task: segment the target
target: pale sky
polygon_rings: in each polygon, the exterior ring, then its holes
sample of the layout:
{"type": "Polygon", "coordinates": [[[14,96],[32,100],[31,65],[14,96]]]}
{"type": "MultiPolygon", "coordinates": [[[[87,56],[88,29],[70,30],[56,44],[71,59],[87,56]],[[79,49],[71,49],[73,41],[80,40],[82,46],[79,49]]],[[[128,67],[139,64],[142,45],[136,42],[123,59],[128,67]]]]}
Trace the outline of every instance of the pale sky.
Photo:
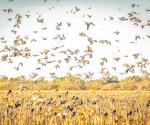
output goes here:
{"type": "MultiPolygon", "coordinates": [[[[42,2],[42,0],[13,0],[13,3],[6,0],[0,0],[0,37],[4,37],[4,39],[8,41],[4,44],[1,39],[0,48],[1,51],[5,45],[9,46],[14,46],[13,42],[18,34],[24,40],[26,39],[23,37],[29,37],[26,41],[26,45],[21,45],[17,46],[18,50],[27,47],[31,50],[31,54],[39,54],[39,57],[29,57],[28,59],[20,56],[16,57],[11,57],[14,63],[8,63],[8,61],[0,61],[0,75],[5,75],[9,77],[14,77],[24,75],[28,78],[32,73],[36,73],[40,74],[36,77],[45,77],[50,80],[49,72],[55,72],[57,77],[65,76],[69,72],[74,75],[78,73],[82,74],[84,77],[84,73],[94,72],[93,80],[98,78],[102,75],[99,73],[101,68],[100,64],[101,58],[105,57],[109,61],[103,66],[109,71],[111,75],[116,75],[120,77],[120,78],[125,77],[128,75],[140,75],[140,69],[136,67],[135,69],[135,73],[129,73],[126,75],[120,75],[120,73],[125,72],[125,67],[121,66],[126,63],[134,65],[143,58],[150,59],[150,39],[145,35],[150,35],[150,26],[145,26],[143,30],[139,25],[138,27],[134,25],[133,26],[133,22],[127,21],[121,21],[117,18],[128,17],[128,13],[133,11],[138,13],[138,17],[142,20],[141,24],[146,24],[146,21],[150,19],[150,11],[146,13],[145,9],[150,9],[150,0],[123,0],[125,1],[117,0],[58,0],[47,0],[47,2],[42,2]],[[72,66],[76,66],[77,62],[73,60],[74,56],[75,55],[71,56],[71,60],[68,64],[63,60],[68,56],[58,52],[68,49],[73,50],[79,49],[80,53],[75,56],[80,57],[85,54],[86,47],[90,45],[93,50],[93,58],[89,58],[90,64],[85,65],[81,68],[75,68],[71,71],[68,70],[72,66]],[[63,45],[65,46],[55,51],[50,51],[48,61],[56,60],[56,63],[48,64],[43,67],[37,63],[37,59],[42,58],[41,52],[45,49],[51,49],[57,46],[61,46],[63,45]],[[112,45],[103,45],[99,43],[95,43],[91,46],[87,40],[87,37],[80,37],[78,33],[83,32],[88,36],[96,40],[110,40],[112,45]],[[22,17],[22,22],[19,28],[14,28],[15,22],[15,15],[19,13],[22,17]],[[61,41],[52,39],[58,34],[64,34],[66,37],[66,39],[61,41]],[[85,21],[89,22],[89,21],[93,22],[96,26],[91,26],[89,30],[86,29],[85,21]],[[44,20],[43,24],[37,22],[37,18],[40,14],[44,20]],[[61,60],[60,69],[55,69],[55,67],[57,60],[61,60]],[[61,30],[56,30],[56,23],[62,22],[61,30]],[[132,55],[135,53],[140,53],[141,55],[138,59],[134,59],[132,55]],[[24,63],[22,68],[21,65],[18,72],[13,67],[17,67],[20,62],[24,63]],[[76,6],[81,10],[74,14],[70,12],[72,8],[74,12],[76,6]],[[9,13],[2,11],[5,9],[12,9],[14,12],[7,14],[9,13]],[[119,63],[112,59],[115,57],[120,57],[119,63]],[[135,40],[135,35],[140,35],[141,39],[135,40]],[[17,34],[15,36],[11,31],[12,29],[16,30],[17,34]],[[136,6],[133,9],[130,5],[135,3],[136,6]],[[71,27],[67,27],[67,22],[71,23],[71,27]],[[118,69],[116,71],[112,70],[112,67],[116,67],[118,69]],[[36,39],[38,42],[31,42],[32,39],[36,39]],[[25,15],[27,14],[31,15],[28,19],[25,15]],[[115,20],[109,20],[110,15],[115,20]],[[117,36],[114,32],[118,31],[120,32],[117,36]],[[48,40],[42,40],[42,37],[46,37],[48,40]],[[45,30],[40,30],[44,27],[48,28],[45,30]],[[91,19],[86,15],[92,15],[91,19]],[[12,21],[8,21],[8,18],[12,18],[12,21]],[[42,70],[36,70],[39,66],[42,70]],[[33,33],[33,31],[38,31],[38,33],[33,33]],[[115,42],[115,40],[119,40],[121,42],[115,42]],[[55,54],[55,57],[51,56],[51,54],[55,54]],[[137,44],[129,43],[131,42],[135,42],[137,44]],[[128,58],[123,56],[128,55],[128,58]],[[50,10],[51,7],[55,7],[50,10]]],[[[2,55],[11,55],[12,51],[10,52],[0,52],[0,58],[2,58],[2,55]]],[[[150,71],[150,66],[148,65],[144,70],[150,71]]],[[[41,60],[44,62],[46,60],[41,60]]]]}

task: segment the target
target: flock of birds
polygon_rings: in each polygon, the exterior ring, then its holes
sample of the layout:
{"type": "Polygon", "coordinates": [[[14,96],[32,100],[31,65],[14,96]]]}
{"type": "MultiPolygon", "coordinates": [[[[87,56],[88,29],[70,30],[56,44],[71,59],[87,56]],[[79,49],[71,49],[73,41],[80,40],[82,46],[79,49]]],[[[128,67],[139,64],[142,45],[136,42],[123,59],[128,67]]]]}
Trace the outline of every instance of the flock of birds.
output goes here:
{"type": "MultiPolygon", "coordinates": [[[[21,61],[13,68],[18,72],[23,66],[24,68],[24,63],[23,59],[35,59],[36,61],[35,65],[37,66],[35,70],[29,75],[30,79],[35,79],[40,77],[38,72],[49,65],[53,66],[55,69],[55,71],[50,70],[49,75],[50,78],[54,78],[57,77],[57,71],[61,71],[61,69],[66,63],[69,69],[66,74],[71,74],[74,70],[87,68],[85,66],[92,64],[96,57],[94,53],[101,53],[101,47],[99,51],[94,51],[93,47],[94,45],[107,46],[111,46],[115,43],[120,43],[121,41],[115,38],[115,42],[107,39],[97,39],[89,35],[90,30],[98,25],[92,20],[92,14],[83,14],[82,17],[85,21],[83,21],[83,25],[85,29],[78,32],[79,39],[86,41],[87,45],[84,50],[80,50],[80,48],[73,49],[67,48],[65,42],[69,37],[69,35],[65,33],[60,33],[63,27],[63,26],[67,26],[65,30],[72,27],[72,22],[65,21],[60,21],[55,23],[55,33],[59,33],[55,35],[51,39],[45,36],[41,36],[41,39],[31,38],[30,33],[25,36],[21,36],[19,31],[23,26],[24,19],[30,22],[30,20],[32,17],[31,11],[29,10],[23,15],[19,13],[15,13],[13,9],[9,8],[1,10],[7,18],[8,22],[13,24],[10,30],[11,35],[15,38],[10,41],[6,40],[9,35],[0,36],[0,41],[1,45],[0,50],[0,63],[4,62],[9,64],[13,64],[18,57],[21,61]],[[33,52],[30,46],[32,44],[37,44],[37,47],[40,41],[43,45],[45,41],[54,42],[58,45],[51,48],[49,45],[46,49],[41,50],[37,52],[33,52]],[[13,17],[10,15],[15,15],[13,17]]],[[[125,16],[115,18],[112,16],[107,17],[102,21],[112,21],[116,20],[122,23],[125,22],[129,23],[137,28],[137,29],[144,30],[145,27],[150,27],[150,20],[142,20],[139,13],[133,10],[136,8],[138,8],[141,6],[137,4],[131,4],[131,11],[125,16]]],[[[148,70],[147,70],[150,63],[148,58],[143,57],[141,53],[137,52],[132,54],[132,56],[135,61],[133,64],[127,63],[122,64],[124,71],[122,72],[119,71],[119,75],[123,75],[129,73],[134,74],[136,68],[140,70],[141,73],[149,74],[148,70]]],[[[99,73],[104,77],[109,77],[112,75],[109,70],[118,71],[118,66],[117,64],[123,57],[117,55],[110,59],[105,56],[97,59],[99,62],[99,67],[96,69],[99,69],[99,73]],[[112,66],[110,70],[106,65],[110,60],[115,62],[116,66],[112,66]]],[[[35,24],[39,24],[40,30],[33,29],[32,33],[40,35],[40,32],[46,32],[49,28],[45,22],[45,18],[40,13],[36,12],[35,24]]],[[[71,10],[67,10],[65,13],[69,15],[77,16],[80,12],[83,9],[77,6],[74,6],[71,10]]],[[[89,70],[89,71],[83,74],[77,72],[76,76],[81,77],[84,75],[87,80],[93,77],[95,72],[89,70]]],[[[134,37],[134,42],[129,42],[129,44],[136,45],[138,41],[143,39],[143,37],[138,34],[134,37]]],[[[116,38],[121,34],[121,31],[117,30],[112,32],[116,38]]],[[[54,6],[49,8],[49,12],[55,11],[56,7],[54,6]]],[[[146,34],[144,38],[147,39],[150,39],[150,35],[146,34]]],[[[88,11],[92,11],[93,7],[89,6],[87,9],[88,11]]],[[[26,78],[26,76],[21,74],[20,77],[22,78],[26,78]]],[[[150,13],[150,9],[146,9],[145,12],[150,13]]],[[[128,60],[129,55],[123,56],[128,60]]]]}

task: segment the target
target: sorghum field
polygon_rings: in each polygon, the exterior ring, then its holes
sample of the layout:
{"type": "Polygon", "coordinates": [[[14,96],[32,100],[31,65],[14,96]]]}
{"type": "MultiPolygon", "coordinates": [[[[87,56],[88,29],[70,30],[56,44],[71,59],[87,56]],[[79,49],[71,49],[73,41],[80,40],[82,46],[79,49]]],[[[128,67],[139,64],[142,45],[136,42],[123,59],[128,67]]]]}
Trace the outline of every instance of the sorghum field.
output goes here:
{"type": "Polygon", "coordinates": [[[8,90],[10,91],[0,91],[0,124],[3,125],[150,125],[150,92],[146,91],[97,91],[93,90],[71,91],[56,90],[44,91],[14,91],[8,90]]]}

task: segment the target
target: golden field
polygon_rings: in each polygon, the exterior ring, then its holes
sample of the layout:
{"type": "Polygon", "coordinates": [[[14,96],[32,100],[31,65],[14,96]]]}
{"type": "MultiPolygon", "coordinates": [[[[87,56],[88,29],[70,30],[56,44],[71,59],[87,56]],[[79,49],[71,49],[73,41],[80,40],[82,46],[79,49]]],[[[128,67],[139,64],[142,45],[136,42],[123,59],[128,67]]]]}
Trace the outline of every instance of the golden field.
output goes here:
{"type": "Polygon", "coordinates": [[[7,91],[0,91],[0,124],[3,125],[150,125],[150,92],[146,91],[96,91],[92,90],[72,91],[60,91],[56,90],[46,91],[7,91]]]}
{"type": "Polygon", "coordinates": [[[1,77],[0,82],[0,125],[150,125],[150,79],[146,77],[141,77],[135,76],[126,78],[122,80],[115,81],[111,79],[104,79],[88,81],[84,81],[78,78],[72,76],[68,76],[63,78],[56,78],[52,81],[48,81],[40,79],[36,80],[30,80],[18,78],[13,78],[1,77]]]}

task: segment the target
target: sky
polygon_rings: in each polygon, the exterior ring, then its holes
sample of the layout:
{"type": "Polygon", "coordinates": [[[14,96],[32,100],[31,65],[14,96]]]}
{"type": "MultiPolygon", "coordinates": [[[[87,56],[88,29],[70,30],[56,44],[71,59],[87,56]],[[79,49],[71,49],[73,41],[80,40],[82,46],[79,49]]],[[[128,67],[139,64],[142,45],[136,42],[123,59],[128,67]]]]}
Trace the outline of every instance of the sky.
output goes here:
{"type": "MultiPolygon", "coordinates": [[[[19,49],[23,49],[27,47],[31,49],[31,54],[39,54],[40,56],[36,57],[31,56],[27,58],[19,56],[17,57],[10,57],[13,61],[13,63],[8,63],[8,61],[0,61],[0,75],[4,75],[10,77],[14,77],[24,75],[29,79],[33,72],[38,74],[37,78],[40,77],[44,77],[47,79],[51,79],[50,73],[54,72],[56,76],[60,77],[64,76],[68,73],[75,75],[80,73],[83,76],[89,72],[94,72],[93,79],[101,78],[100,72],[101,68],[106,68],[106,72],[109,71],[111,75],[116,75],[121,78],[131,75],[140,75],[140,69],[136,67],[135,69],[135,73],[124,74],[125,69],[122,65],[126,63],[134,65],[143,58],[150,59],[150,53],[149,55],[150,45],[150,39],[145,36],[150,34],[150,28],[146,25],[143,30],[140,26],[133,25],[133,22],[127,21],[119,21],[118,17],[119,18],[123,17],[128,17],[129,12],[138,12],[138,17],[142,20],[142,24],[146,24],[146,21],[149,20],[150,12],[146,12],[145,10],[150,8],[149,0],[123,0],[125,1],[117,0],[47,0],[46,2],[42,2],[45,0],[15,0],[11,1],[5,0],[0,0],[0,37],[4,37],[4,39],[8,42],[4,43],[1,39],[0,46],[0,50],[4,50],[3,49],[6,44],[9,47],[14,47],[13,41],[15,40],[17,35],[26,40],[26,45],[15,46],[19,49]],[[66,64],[64,60],[68,55],[61,54],[58,52],[69,49],[73,51],[77,49],[81,52],[75,56],[79,58],[84,55],[86,49],[88,45],[93,49],[92,58],[88,58],[91,64],[83,65],[82,64],[83,68],[75,68],[69,72],[69,67],[78,65],[76,60],[74,62],[74,55],[70,55],[72,60],[66,64]],[[49,49],[50,51],[48,57],[48,61],[56,60],[56,63],[48,64],[43,67],[37,63],[37,60],[43,58],[43,55],[40,54],[44,49],[49,49]],[[78,33],[83,32],[88,36],[96,40],[107,40],[111,41],[111,45],[108,45],[97,43],[90,45],[86,37],[80,37],[78,33]],[[15,18],[16,14],[20,14],[22,17],[22,22],[20,28],[14,27],[15,23],[15,18]],[[65,40],[56,40],[52,39],[58,34],[64,34],[66,38],[65,40]],[[101,58],[105,58],[104,57],[108,59],[108,62],[102,67],[100,65],[101,58]],[[89,30],[86,29],[85,22],[93,22],[95,26],[91,26],[89,30]],[[56,23],[60,23],[58,22],[63,22],[60,30],[56,30],[56,23]],[[40,16],[44,19],[44,23],[38,23],[36,19],[40,16]],[[134,59],[132,55],[135,53],[140,53],[141,55],[138,59],[134,59]],[[58,69],[54,68],[57,62],[61,59],[60,68],[58,69]],[[75,7],[80,8],[80,11],[75,13],[76,14],[71,13],[71,10],[75,11],[75,7]],[[9,13],[2,11],[5,9],[12,9],[14,12],[7,14],[9,13]],[[22,62],[24,66],[20,66],[17,72],[14,67],[17,67],[20,62],[22,62]],[[51,50],[53,48],[57,46],[64,46],[56,51],[51,50]],[[119,63],[113,60],[114,57],[120,57],[119,63]],[[135,40],[135,35],[140,35],[141,39],[135,40]],[[17,34],[16,35],[11,32],[11,30],[16,30],[17,34]],[[69,28],[67,25],[67,22],[72,24],[69,28]],[[118,31],[120,32],[117,36],[114,32],[118,31]],[[25,15],[27,14],[31,16],[28,19],[25,15]],[[47,40],[42,40],[43,36],[47,38],[47,40]],[[116,71],[112,70],[112,67],[116,67],[116,71]],[[36,42],[31,42],[32,39],[36,39],[36,42]],[[135,8],[130,6],[135,3],[135,8]],[[12,18],[12,20],[8,22],[8,18],[12,18]],[[45,30],[40,30],[45,27],[48,28],[45,30]],[[110,16],[114,18],[113,20],[110,20],[110,16]],[[93,17],[90,18],[86,15],[90,15],[93,17]],[[33,31],[38,31],[38,33],[34,33],[33,31]],[[51,54],[55,54],[55,56],[51,56],[51,54]],[[37,68],[41,68],[41,70],[37,70],[37,68]],[[116,42],[117,39],[121,42],[116,42]],[[134,44],[129,42],[136,42],[134,44]],[[129,57],[123,57],[127,55],[129,57]],[[51,9],[51,7],[55,7],[51,9]]],[[[0,59],[4,55],[12,55],[12,51],[10,52],[4,52],[0,51],[0,59]]],[[[146,65],[148,66],[142,70],[150,71],[150,66],[146,65]]],[[[47,60],[42,59],[42,63],[47,60]]]]}

